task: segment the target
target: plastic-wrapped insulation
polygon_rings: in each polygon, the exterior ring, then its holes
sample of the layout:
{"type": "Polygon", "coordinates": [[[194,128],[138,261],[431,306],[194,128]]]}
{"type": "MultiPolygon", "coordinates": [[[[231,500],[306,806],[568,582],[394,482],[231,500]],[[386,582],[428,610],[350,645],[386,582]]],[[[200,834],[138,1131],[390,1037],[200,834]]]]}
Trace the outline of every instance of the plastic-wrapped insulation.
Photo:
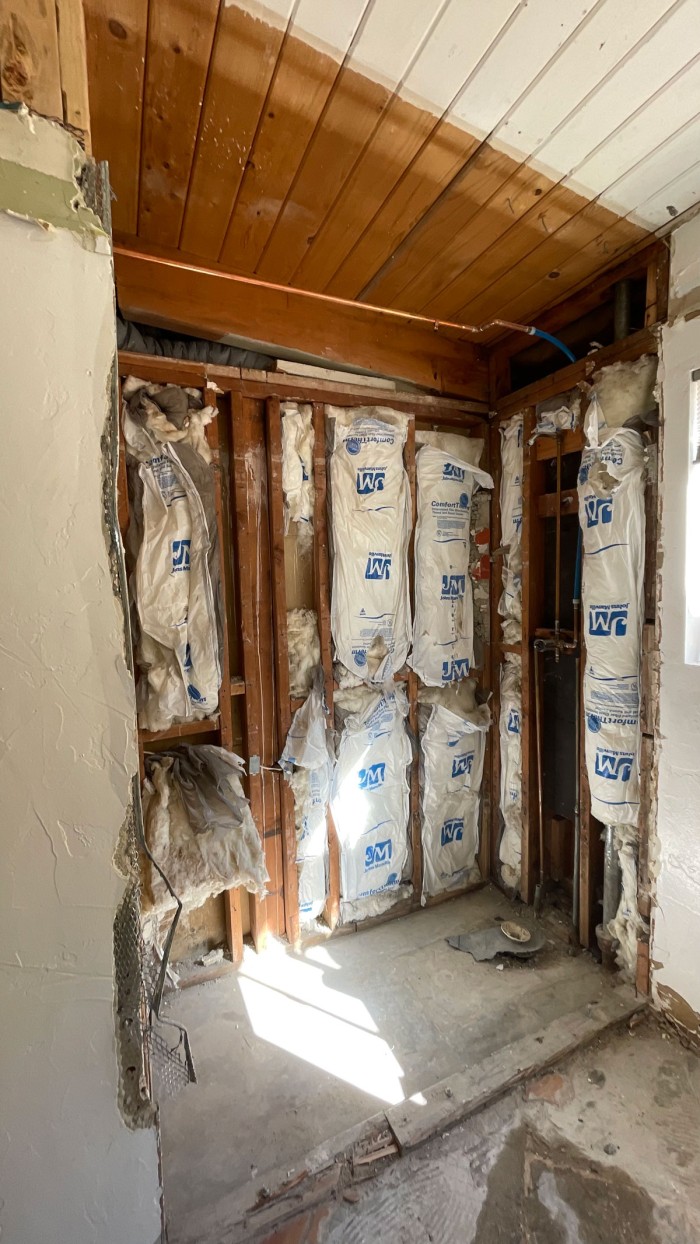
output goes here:
{"type": "Polygon", "coordinates": [[[639,812],[640,688],[645,532],[644,489],[644,451],[640,433],[629,428],[608,428],[595,391],[584,423],[588,442],[582,458],[578,481],[579,515],[583,538],[582,611],[586,651],[583,685],[586,759],[593,815],[606,824],[636,826],[639,812]]]}

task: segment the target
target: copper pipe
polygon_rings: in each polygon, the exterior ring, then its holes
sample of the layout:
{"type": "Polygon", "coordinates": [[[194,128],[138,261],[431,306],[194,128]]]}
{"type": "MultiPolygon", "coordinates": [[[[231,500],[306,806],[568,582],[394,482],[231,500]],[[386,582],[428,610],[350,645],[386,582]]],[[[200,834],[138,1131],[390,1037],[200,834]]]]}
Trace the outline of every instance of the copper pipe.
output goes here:
{"type": "Polygon", "coordinates": [[[114,246],[114,254],[137,259],[147,259],[149,263],[155,263],[188,272],[214,276],[241,284],[288,295],[296,295],[336,306],[372,312],[431,327],[436,332],[443,328],[458,332],[479,335],[497,327],[537,335],[534,327],[498,318],[490,320],[477,326],[448,321],[409,312],[286,285],[279,284],[216,269],[188,264],[178,260],[155,256],[124,247],[114,246]]]}

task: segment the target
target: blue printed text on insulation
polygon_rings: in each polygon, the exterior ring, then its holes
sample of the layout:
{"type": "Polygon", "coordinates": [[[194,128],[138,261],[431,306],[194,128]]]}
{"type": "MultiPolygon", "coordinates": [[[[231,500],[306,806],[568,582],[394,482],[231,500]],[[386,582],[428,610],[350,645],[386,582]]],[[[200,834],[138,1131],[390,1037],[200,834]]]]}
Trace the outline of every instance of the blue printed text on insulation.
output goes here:
{"type": "Polygon", "coordinates": [[[474,752],[469,752],[453,757],[452,763],[452,777],[456,777],[471,774],[473,764],[474,752]]]}
{"type": "Polygon", "coordinates": [[[455,681],[468,677],[470,668],[468,658],[456,658],[451,660],[447,659],[442,662],[442,679],[443,683],[455,681]]]}
{"type": "Polygon", "coordinates": [[[628,611],[628,604],[605,605],[594,605],[589,607],[589,624],[588,629],[589,635],[597,637],[619,637],[627,635],[628,611]]]}
{"type": "Polygon", "coordinates": [[[368,557],[365,573],[365,579],[370,580],[388,580],[390,577],[390,572],[392,559],[390,554],[380,554],[370,553],[368,557]]]}
{"type": "Polygon", "coordinates": [[[630,780],[635,757],[633,753],[623,753],[597,748],[595,758],[595,774],[607,780],[626,782],[630,780]]]}
{"type": "Polygon", "coordinates": [[[387,840],[367,846],[365,850],[365,871],[384,866],[390,863],[392,856],[392,839],[387,840]]]}
{"type": "Polygon", "coordinates": [[[464,821],[463,818],[453,818],[445,821],[442,826],[441,831],[441,846],[449,845],[455,842],[463,840],[464,821]]]}
{"type": "Polygon", "coordinates": [[[599,498],[594,495],[584,496],[584,504],[586,516],[586,522],[588,529],[602,524],[611,524],[613,517],[613,503],[612,498],[599,498]]]}
{"type": "Polygon", "coordinates": [[[443,466],[443,480],[462,482],[465,477],[465,470],[454,463],[446,462],[443,466]]]}
{"type": "Polygon", "coordinates": [[[384,762],[378,762],[365,768],[360,769],[358,773],[358,785],[360,790],[376,790],[384,784],[386,773],[386,766],[384,762]]]}
{"type": "Polygon", "coordinates": [[[520,714],[517,709],[511,708],[508,713],[507,726],[507,731],[516,734],[520,734],[520,714]]]}
{"type": "Polygon", "coordinates": [[[386,476],[386,468],[358,468],[356,476],[356,490],[358,495],[364,496],[383,491],[385,486],[386,476]]]}
{"type": "Polygon", "coordinates": [[[465,594],[466,590],[466,575],[462,574],[443,574],[441,588],[441,600],[453,600],[462,598],[465,594]]]}
{"type": "Polygon", "coordinates": [[[191,543],[190,539],[178,539],[172,541],[172,572],[188,571],[190,568],[190,549],[191,543]]]}

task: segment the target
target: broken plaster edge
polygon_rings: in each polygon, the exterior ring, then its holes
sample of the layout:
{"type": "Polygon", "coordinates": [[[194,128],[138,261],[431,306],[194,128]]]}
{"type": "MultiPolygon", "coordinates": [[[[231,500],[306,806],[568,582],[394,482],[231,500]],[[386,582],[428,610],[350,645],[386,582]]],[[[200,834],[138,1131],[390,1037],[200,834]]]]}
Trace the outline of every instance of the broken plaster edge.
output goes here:
{"type": "Polygon", "coordinates": [[[0,158],[0,211],[38,226],[46,231],[65,228],[78,236],[83,245],[109,253],[110,249],[107,232],[95,211],[87,205],[80,183],[89,159],[76,139],[57,123],[33,113],[24,104],[18,108],[0,108],[0,150],[12,150],[12,159],[0,158]]]}

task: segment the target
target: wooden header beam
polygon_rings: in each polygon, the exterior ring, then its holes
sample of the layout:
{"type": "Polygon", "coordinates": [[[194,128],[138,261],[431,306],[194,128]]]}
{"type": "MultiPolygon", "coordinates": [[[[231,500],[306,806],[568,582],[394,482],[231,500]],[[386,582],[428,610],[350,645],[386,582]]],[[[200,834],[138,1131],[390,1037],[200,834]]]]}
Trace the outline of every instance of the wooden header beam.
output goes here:
{"type": "Polygon", "coordinates": [[[118,302],[124,315],[137,321],[221,340],[228,333],[257,342],[299,351],[334,365],[339,363],[361,367],[380,375],[404,379],[428,389],[469,397],[478,401],[488,401],[487,353],[484,347],[440,333],[427,326],[399,323],[375,311],[306,296],[296,290],[287,292],[261,284],[252,284],[232,274],[116,246],[114,252],[118,302]]]}

